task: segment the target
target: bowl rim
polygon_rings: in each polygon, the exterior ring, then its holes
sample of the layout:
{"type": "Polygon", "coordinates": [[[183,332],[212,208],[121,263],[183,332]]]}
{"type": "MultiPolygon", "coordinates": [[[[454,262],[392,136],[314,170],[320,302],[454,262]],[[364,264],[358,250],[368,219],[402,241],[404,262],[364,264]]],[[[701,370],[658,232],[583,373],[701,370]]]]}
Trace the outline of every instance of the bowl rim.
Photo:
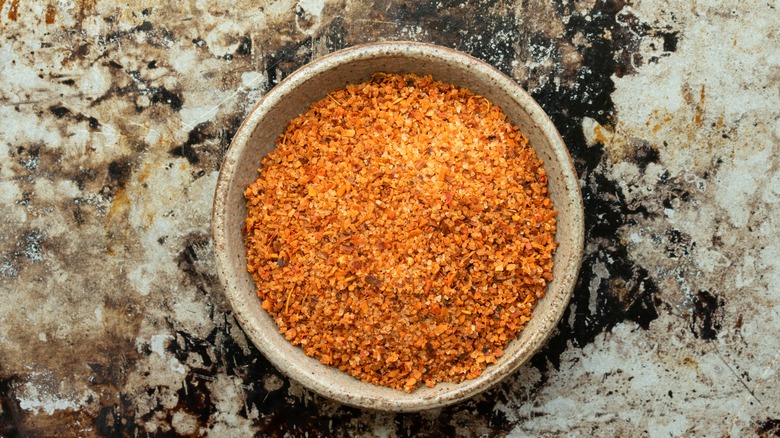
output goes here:
{"type": "MultiPolygon", "coordinates": [[[[579,273],[584,245],[584,225],[583,202],[576,170],[563,139],[550,118],[533,98],[519,84],[491,65],[460,51],[434,44],[406,41],[392,41],[356,45],[327,54],[310,62],[293,72],[266,93],[248,112],[235,134],[221,164],[214,194],[211,225],[212,239],[217,275],[236,319],[246,335],[264,356],[282,373],[318,394],[348,405],[365,409],[398,412],[412,412],[447,406],[467,399],[495,385],[513,373],[539,351],[553,331],[568,306],[579,273]],[[236,280],[232,279],[230,257],[225,251],[228,231],[225,226],[227,198],[238,161],[259,123],[285,96],[294,91],[297,86],[336,66],[370,58],[406,55],[433,56],[442,60],[453,60],[477,69],[505,92],[512,92],[512,99],[517,102],[550,143],[553,154],[560,166],[566,193],[577,193],[568,201],[573,203],[572,210],[578,213],[574,219],[575,232],[572,247],[572,254],[564,268],[565,278],[555,279],[563,282],[560,303],[545,319],[542,335],[533,338],[527,348],[518,351],[516,356],[492,365],[477,378],[457,383],[454,388],[431,397],[415,397],[413,393],[398,391],[399,399],[366,396],[356,397],[340,391],[338,386],[324,382],[297,368],[284,366],[288,361],[284,355],[276,351],[250,318],[248,305],[234,293],[236,280]]],[[[273,336],[283,336],[277,331],[273,336]]]]}

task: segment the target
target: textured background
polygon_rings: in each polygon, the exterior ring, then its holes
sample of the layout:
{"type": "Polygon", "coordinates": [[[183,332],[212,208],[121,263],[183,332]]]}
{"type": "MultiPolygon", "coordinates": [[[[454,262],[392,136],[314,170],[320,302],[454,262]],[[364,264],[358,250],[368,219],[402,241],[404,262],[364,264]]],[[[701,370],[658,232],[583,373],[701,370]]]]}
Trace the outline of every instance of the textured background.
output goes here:
{"type": "Polygon", "coordinates": [[[93,0],[0,0],[0,436],[291,435],[316,434],[403,436],[671,435],[780,434],[780,213],[780,1],[673,0],[668,2],[562,1],[437,2],[284,0],[270,2],[190,0],[174,6],[143,0],[128,8],[121,2],[93,0]],[[545,349],[511,378],[485,394],[451,408],[409,415],[362,412],[315,396],[283,377],[249,344],[233,318],[216,278],[209,235],[210,205],[220,161],[244,115],[263,94],[296,68],[330,51],[364,42],[400,39],[431,42],[462,50],[490,63],[526,87],[552,117],[574,157],[585,200],[587,239],[582,272],[570,307],[545,349]]]}

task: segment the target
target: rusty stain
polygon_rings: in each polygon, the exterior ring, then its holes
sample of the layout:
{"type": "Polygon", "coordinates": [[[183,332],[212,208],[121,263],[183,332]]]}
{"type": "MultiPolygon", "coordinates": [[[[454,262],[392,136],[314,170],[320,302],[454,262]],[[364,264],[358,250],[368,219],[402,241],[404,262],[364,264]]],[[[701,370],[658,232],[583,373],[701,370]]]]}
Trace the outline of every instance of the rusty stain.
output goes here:
{"type": "Polygon", "coordinates": [[[9,19],[13,21],[17,21],[18,17],[18,14],[19,0],[12,0],[12,2],[9,8],[8,17],[9,19]]]}
{"type": "Polygon", "coordinates": [[[686,83],[682,87],[681,92],[683,100],[686,104],[691,105],[693,104],[693,95],[690,88],[690,85],[686,83]]]}
{"type": "Polygon", "coordinates": [[[606,136],[605,136],[601,126],[596,126],[594,130],[595,137],[597,142],[601,144],[606,144],[607,140],[606,136]]]}
{"type": "Polygon", "coordinates": [[[2,11],[2,7],[3,8],[6,1],[7,0],[0,0],[0,11],[2,11]]]}
{"type": "Polygon", "coordinates": [[[141,183],[145,182],[147,180],[151,173],[151,165],[145,165],[144,167],[138,175],[138,182],[141,183]]]}
{"type": "Polygon", "coordinates": [[[701,126],[703,119],[704,108],[705,98],[705,86],[703,83],[700,90],[700,99],[694,110],[694,114],[693,123],[697,126],[701,126]]]}
{"type": "Polygon", "coordinates": [[[45,20],[46,24],[50,24],[49,25],[54,23],[56,18],[56,8],[53,4],[49,4],[47,7],[45,16],[45,20]]]}
{"type": "Polygon", "coordinates": [[[691,358],[687,357],[683,359],[683,365],[687,366],[696,370],[698,370],[698,362],[691,358]]]}
{"type": "Polygon", "coordinates": [[[105,224],[110,224],[116,216],[127,210],[130,204],[126,191],[123,187],[117,191],[110,208],[106,216],[105,224]]]}
{"type": "Polygon", "coordinates": [[[79,3],[79,12],[82,20],[94,9],[94,8],[98,0],[82,0],[76,2],[79,3]]]}

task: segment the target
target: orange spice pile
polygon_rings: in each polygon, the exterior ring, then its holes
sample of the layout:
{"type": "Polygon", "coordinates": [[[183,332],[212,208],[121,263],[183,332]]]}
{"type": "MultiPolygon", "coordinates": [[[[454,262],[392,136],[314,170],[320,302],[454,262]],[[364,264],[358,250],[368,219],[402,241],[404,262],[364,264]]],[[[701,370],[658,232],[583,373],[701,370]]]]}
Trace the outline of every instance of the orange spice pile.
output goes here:
{"type": "Polygon", "coordinates": [[[263,305],[292,344],[301,346],[305,353],[367,382],[410,391],[424,383],[430,387],[441,381],[457,382],[478,376],[488,364],[497,362],[507,344],[523,329],[552,275],[556,213],[548,196],[546,172],[527,140],[497,106],[465,89],[434,81],[430,76],[377,74],[368,82],[333,92],[291,122],[272,151],[263,159],[259,178],[245,190],[248,210],[244,232],[249,267],[263,305]]]}

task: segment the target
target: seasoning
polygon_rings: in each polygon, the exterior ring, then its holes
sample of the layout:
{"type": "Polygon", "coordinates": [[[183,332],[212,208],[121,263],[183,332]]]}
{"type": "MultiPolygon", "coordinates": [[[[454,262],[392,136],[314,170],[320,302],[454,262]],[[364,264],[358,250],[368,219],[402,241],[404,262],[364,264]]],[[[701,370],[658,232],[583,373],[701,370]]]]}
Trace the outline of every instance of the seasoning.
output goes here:
{"type": "Polygon", "coordinates": [[[466,89],[418,76],[376,73],[370,81],[330,93],[291,122],[260,166],[260,178],[245,189],[248,212],[244,230],[248,266],[263,304],[288,340],[309,355],[367,382],[408,391],[420,386],[475,378],[500,357],[509,342],[523,330],[552,276],[556,214],[548,194],[546,172],[527,140],[496,105],[466,89]]]}

